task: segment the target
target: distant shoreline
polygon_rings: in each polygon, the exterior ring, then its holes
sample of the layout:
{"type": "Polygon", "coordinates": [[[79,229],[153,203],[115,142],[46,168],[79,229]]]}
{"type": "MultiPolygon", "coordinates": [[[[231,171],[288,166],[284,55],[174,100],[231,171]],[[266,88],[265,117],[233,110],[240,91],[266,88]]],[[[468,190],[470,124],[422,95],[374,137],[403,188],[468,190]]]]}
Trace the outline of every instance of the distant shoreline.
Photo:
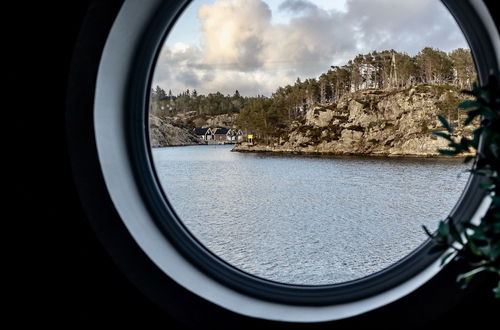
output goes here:
{"type": "Polygon", "coordinates": [[[155,146],[151,146],[152,149],[167,148],[176,147],[180,147],[197,146],[220,146],[231,145],[232,144],[183,144],[181,145],[171,145],[155,146]]]}
{"type": "Polygon", "coordinates": [[[270,154],[298,155],[307,156],[334,157],[363,157],[386,158],[432,158],[455,159],[464,158],[468,156],[472,156],[475,155],[471,153],[467,154],[463,154],[455,156],[443,155],[437,153],[435,154],[399,154],[377,153],[361,153],[339,152],[320,152],[300,151],[278,150],[250,150],[246,149],[242,150],[237,150],[236,151],[234,147],[231,152],[251,153],[270,154]]]}
{"type": "MultiPolygon", "coordinates": [[[[235,150],[234,146],[230,151],[233,152],[278,155],[302,156],[319,157],[362,157],[385,158],[419,158],[452,159],[457,159],[464,158],[467,156],[473,156],[473,153],[452,156],[437,154],[398,154],[376,153],[354,153],[332,152],[319,152],[299,151],[277,150],[250,150],[246,149],[242,150],[235,150]]],[[[187,144],[183,145],[171,145],[152,147],[152,149],[183,147],[196,146],[225,146],[228,144],[187,144]]]]}

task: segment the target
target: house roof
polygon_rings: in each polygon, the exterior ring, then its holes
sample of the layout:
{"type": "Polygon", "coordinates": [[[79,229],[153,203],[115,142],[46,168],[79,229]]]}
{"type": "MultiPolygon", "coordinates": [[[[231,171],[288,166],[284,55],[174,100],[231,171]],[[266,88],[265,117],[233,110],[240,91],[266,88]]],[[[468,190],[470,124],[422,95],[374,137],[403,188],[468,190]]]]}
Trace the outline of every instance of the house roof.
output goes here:
{"type": "Polygon", "coordinates": [[[232,136],[241,135],[243,134],[241,130],[242,129],[229,129],[227,134],[232,136]]]}
{"type": "Polygon", "coordinates": [[[208,133],[210,134],[211,132],[210,128],[195,128],[193,131],[195,135],[204,135],[208,133]]]}
{"type": "Polygon", "coordinates": [[[225,128],[217,128],[215,132],[215,135],[226,135],[228,133],[229,129],[225,128]]]}

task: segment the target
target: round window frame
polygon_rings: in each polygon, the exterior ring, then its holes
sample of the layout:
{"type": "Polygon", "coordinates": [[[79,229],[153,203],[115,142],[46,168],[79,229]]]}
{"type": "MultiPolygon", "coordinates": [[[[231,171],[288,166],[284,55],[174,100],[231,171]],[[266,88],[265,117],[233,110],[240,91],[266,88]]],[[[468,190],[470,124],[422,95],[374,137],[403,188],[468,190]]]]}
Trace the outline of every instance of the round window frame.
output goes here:
{"type": "MultiPolygon", "coordinates": [[[[175,249],[197,269],[201,269],[204,274],[224,286],[255,299],[280,304],[302,306],[323,306],[351,302],[369,298],[394,288],[434,265],[439,257],[437,253],[431,256],[428,252],[432,247],[432,242],[428,242],[394,265],[382,271],[361,279],[332,285],[316,286],[294,285],[274,282],[253,276],[225,263],[195,239],[184,226],[171,207],[156,177],[149,141],[148,126],[148,108],[150,83],[157,57],[168,31],[189,1],[172,1],[161,3],[149,26],[142,34],[140,42],[134,47],[136,52],[132,70],[128,74],[127,101],[122,104],[127,116],[123,134],[135,183],[141,194],[141,201],[145,204],[155,223],[175,249]],[[171,218],[167,223],[161,220],[166,218],[171,218]]],[[[494,47],[482,22],[470,2],[466,2],[457,4],[447,0],[443,2],[456,18],[470,44],[478,70],[479,80],[483,83],[490,68],[498,68],[498,56],[487,56],[492,53],[498,54],[498,48],[494,47]],[[464,26],[473,29],[466,33],[464,26]],[[475,14],[476,18],[471,18],[471,13],[475,14]]],[[[468,183],[461,198],[452,212],[463,216],[455,219],[470,219],[475,214],[484,198],[484,194],[478,188],[479,178],[471,178],[468,183]]],[[[103,155],[104,125],[99,125],[98,121],[100,117],[96,112],[96,140],[98,147],[100,161],[108,188],[117,182],[107,174],[105,168],[109,168],[109,158],[103,155]]],[[[103,91],[97,88],[96,99],[102,98],[103,91]]],[[[114,202],[121,197],[110,190],[114,202]]],[[[139,244],[139,239],[133,234],[134,230],[127,226],[139,244]]]]}

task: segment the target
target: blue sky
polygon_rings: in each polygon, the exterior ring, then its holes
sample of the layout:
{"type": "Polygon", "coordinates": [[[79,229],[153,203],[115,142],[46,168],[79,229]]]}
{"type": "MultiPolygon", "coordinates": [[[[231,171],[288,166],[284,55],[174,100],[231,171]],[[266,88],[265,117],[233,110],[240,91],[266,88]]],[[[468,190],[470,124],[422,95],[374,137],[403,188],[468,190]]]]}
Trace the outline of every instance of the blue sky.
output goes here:
{"type": "Polygon", "coordinates": [[[168,36],[157,64],[153,83],[176,94],[190,88],[204,94],[219,91],[225,94],[232,94],[237,88],[242,95],[250,96],[259,94],[270,95],[277,87],[292,84],[299,77],[303,79],[316,77],[329,69],[331,65],[342,65],[358,54],[375,50],[394,49],[414,55],[425,46],[431,46],[448,52],[459,47],[469,48],[458,26],[439,0],[239,0],[194,0],[182,15],[168,36]]]}

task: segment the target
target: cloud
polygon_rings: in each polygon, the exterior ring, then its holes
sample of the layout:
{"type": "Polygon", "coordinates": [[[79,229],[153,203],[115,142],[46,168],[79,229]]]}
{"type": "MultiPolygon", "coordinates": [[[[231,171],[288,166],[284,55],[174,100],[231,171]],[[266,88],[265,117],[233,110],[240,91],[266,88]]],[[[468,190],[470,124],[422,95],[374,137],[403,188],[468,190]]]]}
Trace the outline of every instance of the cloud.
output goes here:
{"type": "Polygon", "coordinates": [[[328,68],[334,55],[342,53],[343,49],[352,49],[355,44],[354,39],[342,37],[351,33],[349,26],[338,25],[334,23],[343,19],[339,13],[330,13],[316,7],[312,3],[300,0],[287,1],[282,4],[287,8],[304,8],[315,9],[300,16],[292,18],[289,24],[271,24],[272,14],[268,6],[260,0],[240,0],[230,1],[220,0],[211,5],[203,5],[198,12],[198,16],[202,23],[202,46],[204,50],[203,62],[216,68],[235,69],[242,71],[269,70],[279,70],[285,68],[289,68],[299,75],[313,75],[322,69],[328,68]]]}
{"type": "Polygon", "coordinates": [[[265,47],[262,36],[270,31],[271,11],[266,3],[259,0],[240,0],[232,1],[220,0],[211,5],[202,5],[198,11],[198,17],[202,23],[202,45],[204,49],[204,62],[209,65],[221,66],[247,71],[261,67],[261,60],[260,56],[262,48],[265,47]]]}
{"type": "Polygon", "coordinates": [[[424,47],[429,45],[447,51],[460,46],[465,47],[465,40],[460,30],[444,6],[437,0],[415,0],[409,1],[387,0],[368,1],[356,0],[347,0],[347,10],[344,16],[344,24],[350,24],[356,32],[355,36],[362,49],[388,49],[392,48],[414,54],[424,47]]]}
{"type": "Polygon", "coordinates": [[[265,71],[267,70],[243,71],[222,66],[208,64],[204,62],[204,52],[199,48],[183,44],[176,44],[173,48],[165,47],[160,54],[154,75],[153,86],[159,85],[168,90],[172,90],[174,94],[190,89],[191,90],[195,89],[200,93],[207,94],[213,92],[219,91],[225,94],[232,94],[237,88],[242,95],[268,95],[274,91],[277,86],[289,84],[290,79],[294,79],[294,75],[289,72],[281,70],[265,71]]]}
{"type": "Polygon", "coordinates": [[[201,44],[196,46],[179,43],[162,51],[155,75],[155,82],[177,93],[189,88],[204,93],[219,91],[225,94],[232,94],[236,88],[244,95],[270,94],[279,86],[293,83],[297,77],[305,78],[314,77],[328,70],[331,65],[340,65],[360,53],[393,48],[413,55],[425,46],[431,46],[447,51],[460,47],[466,47],[465,41],[458,27],[439,0],[347,0],[344,11],[326,10],[307,0],[286,0],[278,7],[281,12],[290,12],[288,23],[273,23],[271,8],[263,0],[218,0],[213,3],[200,6],[197,15],[201,23],[201,44]]]}
{"type": "Polygon", "coordinates": [[[307,10],[317,10],[318,8],[316,5],[308,1],[300,0],[287,0],[285,1],[279,5],[278,9],[281,10],[287,10],[295,13],[300,12],[307,10]]]}

